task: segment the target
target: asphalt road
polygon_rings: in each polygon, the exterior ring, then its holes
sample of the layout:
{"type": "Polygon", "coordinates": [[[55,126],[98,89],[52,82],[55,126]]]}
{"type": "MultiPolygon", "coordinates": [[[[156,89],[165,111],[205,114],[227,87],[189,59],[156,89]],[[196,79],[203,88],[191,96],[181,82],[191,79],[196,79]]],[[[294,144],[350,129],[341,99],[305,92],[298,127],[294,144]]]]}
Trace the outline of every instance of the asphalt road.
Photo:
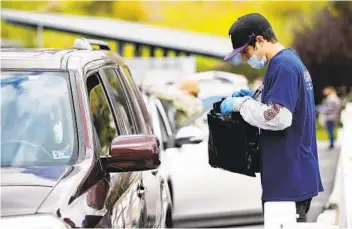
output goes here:
{"type": "MultiPolygon", "coordinates": [[[[332,150],[328,150],[328,142],[318,141],[319,155],[319,163],[322,180],[324,188],[324,192],[320,193],[317,197],[313,198],[310,210],[308,214],[308,222],[316,222],[318,216],[324,209],[332,191],[334,185],[334,181],[337,167],[338,159],[340,151],[340,147],[338,146],[332,150]]],[[[250,226],[230,227],[231,228],[237,228],[235,229],[241,228],[245,229],[254,228],[264,228],[264,225],[248,225],[250,226]]]]}
{"type": "Polygon", "coordinates": [[[212,168],[208,163],[207,144],[203,144],[199,146],[186,145],[181,151],[168,152],[170,156],[168,159],[169,163],[168,168],[172,176],[174,192],[174,207],[173,218],[175,227],[214,227],[222,225],[231,225],[240,223],[255,222],[262,222],[261,201],[261,195],[260,176],[254,178],[229,172],[224,170],[212,168]]]}
{"type": "MultiPolygon", "coordinates": [[[[188,153],[182,152],[173,152],[173,157],[170,169],[173,171],[173,177],[175,184],[175,204],[174,215],[175,227],[215,227],[219,226],[233,228],[264,228],[263,225],[234,226],[241,222],[246,223],[252,221],[257,222],[260,217],[261,206],[260,195],[261,197],[260,178],[252,178],[227,172],[209,168],[206,155],[185,150],[188,153]],[[216,223],[214,225],[214,218],[218,218],[216,223]]],[[[324,208],[332,191],[339,152],[339,148],[332,150],[327,150],[327,142],[318,142],[320,170],[325,191],[313,199],[310,211],[308,217],[308,222],[315,222],[318,216],[324,208]]]]}

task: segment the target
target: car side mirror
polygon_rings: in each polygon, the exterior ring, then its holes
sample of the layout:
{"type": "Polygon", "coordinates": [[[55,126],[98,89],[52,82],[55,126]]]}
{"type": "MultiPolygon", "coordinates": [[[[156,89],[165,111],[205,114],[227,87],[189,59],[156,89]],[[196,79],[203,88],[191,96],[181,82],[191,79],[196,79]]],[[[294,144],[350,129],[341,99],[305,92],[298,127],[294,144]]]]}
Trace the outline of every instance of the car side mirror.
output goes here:
{"type": "Polygon", "coordinates": [[[156,136],[152,135],[122,135],[124,136],[119,136],[112,140],[110,151],[110,155],[106,158],[106,162],[105,167],[108,172],[120,172],[137,171],[150,170],[157,169],[160,164],[160,145],[159,141],[156,136]]]}
{"type": "Polygon", "coordinates": [[[204,139],[204,132],[200,129],[196,127],[192,126],[187,126],[179,129],[175,137],[175,146],[179,148],[180,147],[185,144],[196,144],[201,143],[204,139]]]}

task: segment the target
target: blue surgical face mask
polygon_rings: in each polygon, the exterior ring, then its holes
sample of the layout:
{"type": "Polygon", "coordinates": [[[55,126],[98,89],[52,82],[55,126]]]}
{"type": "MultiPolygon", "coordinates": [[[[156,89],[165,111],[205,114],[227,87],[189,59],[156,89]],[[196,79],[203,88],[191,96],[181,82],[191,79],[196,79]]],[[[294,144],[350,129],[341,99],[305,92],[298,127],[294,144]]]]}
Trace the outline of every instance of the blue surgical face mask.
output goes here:
{"type": "Polygon", "coordinates": [[[258,58],[255,53],[254,53],[251,58],[248,59],[247,62],[251,67],[256,69],[260,69],[264,67],[267,61],[265,54],[260,61],[259,59],[258,61],[258,58]]]}

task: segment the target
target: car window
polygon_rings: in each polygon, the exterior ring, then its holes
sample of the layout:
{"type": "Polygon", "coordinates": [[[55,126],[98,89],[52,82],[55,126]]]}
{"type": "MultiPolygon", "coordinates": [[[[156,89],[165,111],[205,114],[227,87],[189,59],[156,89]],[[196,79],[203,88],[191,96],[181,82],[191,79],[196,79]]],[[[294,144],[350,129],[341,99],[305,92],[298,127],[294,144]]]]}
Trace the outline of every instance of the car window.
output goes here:
{"type": "MultiPolygon", "coordinates": [[[[153,126],[153,134],[158,138],[160,143],[163,143],[164,141],[161,130],[161,121],[159,117],[156,105],[153,98],[148,98],[148,97],[144,95],[143,99],[147,106],[146,106],[148,110],[153,126]]],[[[160,144],[160,150],[163,151],[164,149],[163,144],[160,144]]]]}
{"type": "Polygon", "coordinates": [[[103,72],[102,77],[105,83],[106,81],[108,85],[106,85],[111,99],[112,105],[116,111],[118,111],[122,116],[125,121],[125,126],[127,127],[130,134],[134,134],[137,133],[135,124],[139,121],[135,121],[132,107],[128,99],[128,96],[123,88],[123,86],[118,77],[114,69],[110,68],[112,69],[103,69],[103,72]]]}
{"type": "Polygon", "coordinates": [[[135,98],[137,99],[136,101],[138,104],[138,108],[140,109],[141,115],[144,120],[144,121],[146,124],[146,128],[150,129],[145,131],[149,132],[147,133],[151,133],[153,132],[152,127],[151,118],[143,99],[141,93],[142,93],[136,85],[134,81],[131,73],[128,67],[127,66],[123,66],[121,69],[123,74],[127,80],[128,82],[128,84],[131,88],[135,98]]]}
{"type": "MultiPolygon", "coordinates": [[[[101,155],[109,155],[109,150],[111,142],[114,138],[118,136],[118,130],[116,125],[114,121],[114,117],[108,102],[107,97],[106,97],[101,83],[97,83],[89,92],[90,107],[93,117],[94,126],[98,137],[100,142],[101,150],[101,155]]],[[[90,76],[93,77],[97,76],[90,76]]]]}
{"type": "Polygon", "coordinates": [[[78,150],[75,149],[76,129],[74,114],[72,106],[72,94],[70,89],[69,76],[67,72],[41,72],[1,72],[1,167],[14,166],[48,165],[65,164],[70,164],[78,158],[78,150]]]}
{"type": "Polygon", "coordinates": [[[159,121],[161,134],[162,142],[164,146],[165,149],[166,147],[166,145],[168,141],[168,136],[166,127],[161,115],[159,109],[157,109],[158,119],[159,121]]]}
{"type": "Polygon", "coordinates": [[[207,83],[212,84],[216,83],[227,84],[233,84],[233,81],[232,81],[228,79],[217,77],[213,78],[207,79],[202,79],[197,82],[202,83],[207,83]]]}
{"type": "Polygon", "coordinates": [[[223,96],[208,96],[210,97],[206,97],[202,99],[203,109],[206,110],[211,110],[213,108],[213,104],[222,100],[223,98],[223,96]]]}
{"type": "Polygon", "coordinates": [[[161,104],[163,108],[166,113],[172,132],[176,131],[176,109],[173,105],[173,104],[166,100],[160,99],[161,104]]]}

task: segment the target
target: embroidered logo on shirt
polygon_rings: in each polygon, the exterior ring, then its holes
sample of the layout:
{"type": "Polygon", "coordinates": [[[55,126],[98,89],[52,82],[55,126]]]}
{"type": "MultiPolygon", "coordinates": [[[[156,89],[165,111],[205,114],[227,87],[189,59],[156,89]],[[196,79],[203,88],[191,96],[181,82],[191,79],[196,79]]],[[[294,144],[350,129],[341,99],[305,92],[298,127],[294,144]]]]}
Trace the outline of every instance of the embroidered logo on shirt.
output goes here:
{"type": "Polygon", "coordinates": [[[313,85],[311,77],[309,72],[307,71],[305,71],[304,74],[304,79],[306,86],[307,90],[309,91],[313,90],[313,85]]]}

